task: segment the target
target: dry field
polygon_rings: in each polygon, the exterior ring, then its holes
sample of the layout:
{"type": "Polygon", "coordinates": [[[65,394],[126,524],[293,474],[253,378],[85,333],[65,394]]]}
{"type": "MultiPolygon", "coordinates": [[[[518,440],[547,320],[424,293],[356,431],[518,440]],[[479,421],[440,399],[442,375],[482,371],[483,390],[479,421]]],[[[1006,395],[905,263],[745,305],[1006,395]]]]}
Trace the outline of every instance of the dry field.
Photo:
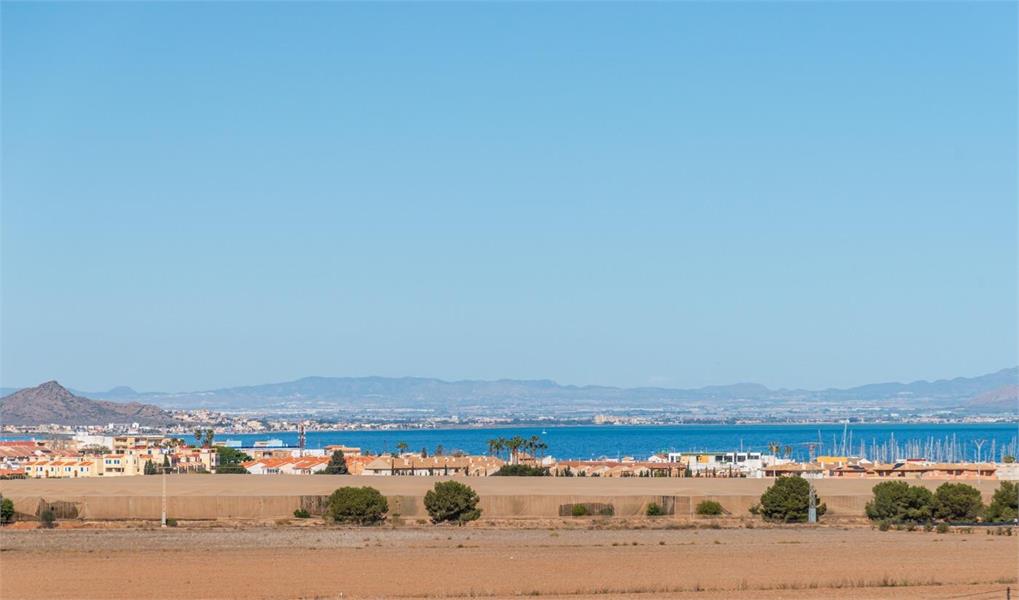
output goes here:
{"type": "Polygon", "coordinates": [[[1014,589],[1019,563],[1019,537],[991,536],[979,530],[972,533],[879,532],[868,528],[684,529],[633,530],[455,528],[449,527],[343,529],[320,527],[219,528],[2,530],[0,536],[0,596],[4,599],[36,598],[113,599],[201,598],[290,599],[543,596],[579,599],[612,597],[716,599],[829,598],[1004,598],[1007,585],[1014,589]]]}

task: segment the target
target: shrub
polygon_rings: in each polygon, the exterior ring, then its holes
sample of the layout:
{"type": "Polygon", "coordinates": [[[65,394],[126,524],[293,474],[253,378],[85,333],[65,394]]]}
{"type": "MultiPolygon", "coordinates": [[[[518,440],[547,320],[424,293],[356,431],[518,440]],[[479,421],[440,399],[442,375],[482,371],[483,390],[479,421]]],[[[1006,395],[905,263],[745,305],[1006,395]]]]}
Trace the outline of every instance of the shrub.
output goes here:
{"type": "Polygon", "coordinates": [[[306,509],[302,508],[297,508],[293,513],[295,518],[306,519],[311,517],[310,513],[306,509]]]}
{"type": "Polygon", "coordinates": [[[998,490],[995,491],[992,500],[985,513],[985,517],[988,521],[995,522],[1005,522],[1015,520],[1019,514],[1019,483],[1007,481],[1002,481],[998,490]]]}
{"type": "Polygon", "coordinates": [[[937,533],[942,534],[948,533],[950,531],[950,527],[947,523],[941,522],[936,525],[935,530],[937,533]]]}
{"type": "Polygon", "coordinates": [[[361,525],[370,525],[379,523],[385,519],[385,515],[389,508],[386,499],[376,488],[367,487],[342,487],[333,492],[328,501],[326,511],[327,517],[338,523],[353,523],[361,525]]]}
{"type": "Polygon", "coordinates": [[[222,464],[216,468],[216,474],[249,474],[249,472],[243,465],[239,464],[230,464],[222,465],[222,464]]]}
{"type": "Polygon", "coordinates": [[[45,508],[40,515],[40,520],[42,528],[54,528],[56,520],[56,516],[53,510],[49,508],[45,508]]]}
{"type": "MultiPolygon", "coordinates": [[[[779,478],[761,497],[759,512],[766,520],[790,523],[806,521],[808,517],[809,499],[809,482],[801,477],[792,476],[779,478]]],[[[821,502],[820,498],[816,498],[816,509],[818,518],[826,512],[826,506],[821,502]]]]}
{"type": "Polygon", "coordinates": [[[586,505],[582,504],[574,504],[571,509],[571,515],[575,517],[580,517],[588,515],[588,510],[586,505]]]}
{"type": "Polygon", "coordinates": [[[696,514],[702,516],[719,516],[723,514],[723,508],[721,504],[716,501],[710,500],[705,500],[696,505],[696,514]]]}
{"type": "Polygon", "coordinates": [[[980,492],[972,486],[962,483],[945,483],[938,487],[934,494],[934,513],[937,518],[950,521],[959,520],[974,520],[981,514],[983,507],[980,492]]]}
{"type": "Polygon", "coordinates": [[[656,503],[650,503],[646,509],[646,516],[661,516],[665,514],[665,513],[662,507],[656,503]]]}
{"type": "Polygon", "coordinates": [[[614,508],[611,504],[600,509],[598,514],[601,516],[614,516],[614,508]]]}
{"type": "Polygon", "coordinates": [[[918,486],[911,486],[904,482],[888,481],[877,484],[873,488],[874,497],[865,507],[866,514],[872,520],[888,520],[894,522],[923,522],[931,519],[933,512],[933,495],[928,489],[918,486]]]}
{"type": "Polygon", "coordinates": [[[424,502],[426,509],[434,522],[455,522],[461,525],[465,522],[478,519],[482,511],[476,507],[480,499],[477,494],[471,487],[456,481],[437,482],[433,490],[429,490],[425,495],[424,502]]]}
{"type": "Polygon", "coordinates": [[[550,476],[549,469],[545,467],[538,467],[527,465],[518,464],[516,465],[504,465],[498,470],[491,475],[495,476],[550,476]]]}
{"type": "Polygon", "coordinates": [[[891,527],[891,522],[887,520],[881,520],[877,528],[881,531],[888,531],[891,527]]]}
{"type": "Polygon", "coordinates": [[[8,498],[4,498],[0,497],[0,525],[5,525],[14,521],[14,508],[13,501],[8,498]]]}
{"type": "Polygon", "coordinates": [[[176,519],[174,518],[167,518],[166,521],[166,525],[169,527],[177,527],[178,523],[176,519]]]}

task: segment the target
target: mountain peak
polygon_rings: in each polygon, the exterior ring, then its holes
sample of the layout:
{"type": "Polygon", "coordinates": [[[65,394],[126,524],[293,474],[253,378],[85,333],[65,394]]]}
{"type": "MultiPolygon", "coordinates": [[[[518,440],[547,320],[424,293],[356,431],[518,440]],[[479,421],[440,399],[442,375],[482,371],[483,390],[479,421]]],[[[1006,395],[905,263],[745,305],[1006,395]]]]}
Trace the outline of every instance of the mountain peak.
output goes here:
{"type": "Polygon", "coordinates": [[[154,406],[134,403],[128,404],[105,401],[96,401],[75,395],[52,379],[33,388],[22,389],[0,400],[0,422],[13,425],[28,424],[97,425],[112,423],[168,424],[174,420],[170,414],[154,406]]]}

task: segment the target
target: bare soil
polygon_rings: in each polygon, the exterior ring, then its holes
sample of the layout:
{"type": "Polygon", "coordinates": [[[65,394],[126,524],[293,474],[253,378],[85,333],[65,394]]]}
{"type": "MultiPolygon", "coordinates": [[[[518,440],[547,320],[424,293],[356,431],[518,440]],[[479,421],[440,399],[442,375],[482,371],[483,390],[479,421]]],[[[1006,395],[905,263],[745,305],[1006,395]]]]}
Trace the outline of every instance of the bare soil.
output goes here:
{"type": "Polygon", "coordinates": [[[570,598],[606,598],[610,597],[718,599],[827,598],[1004,598],[1006,586],[1015,589],[1019,566],[1019,536],[993,536],[981,531],[945,534],[832,527],[751,529],[516,529],[432,526],[421,528],[242,527],[238,528],[68,528],[0,531],[0,599],[127,599],[198,598],[291,599],[462,597],[506,598],[523,595],[570,598]]]}

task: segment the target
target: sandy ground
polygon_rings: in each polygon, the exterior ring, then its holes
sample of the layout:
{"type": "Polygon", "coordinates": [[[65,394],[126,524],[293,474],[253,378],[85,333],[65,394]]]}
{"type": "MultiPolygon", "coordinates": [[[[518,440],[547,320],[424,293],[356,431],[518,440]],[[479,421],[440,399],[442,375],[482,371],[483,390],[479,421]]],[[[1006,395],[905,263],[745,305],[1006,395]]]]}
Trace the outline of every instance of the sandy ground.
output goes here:
{"type": "Polygon", "coordinates": [[[991,536],[980,530],[970,533],[881,532],[867,528],[580,530],[457,528],[453,527],[345,529],[320,527],[233,528],[2,530],[0,536],[0,596],[5,599],[36,598],[114,599],[207,598],[282,599],[286,598],[467,597],[507,598],[522,595],[571,598],[695,598],[699,599],[846,598],[1005,598],[1005,587],[1012,586],[1014,597],[1019,566],[1019,536],[991,536]]]}

